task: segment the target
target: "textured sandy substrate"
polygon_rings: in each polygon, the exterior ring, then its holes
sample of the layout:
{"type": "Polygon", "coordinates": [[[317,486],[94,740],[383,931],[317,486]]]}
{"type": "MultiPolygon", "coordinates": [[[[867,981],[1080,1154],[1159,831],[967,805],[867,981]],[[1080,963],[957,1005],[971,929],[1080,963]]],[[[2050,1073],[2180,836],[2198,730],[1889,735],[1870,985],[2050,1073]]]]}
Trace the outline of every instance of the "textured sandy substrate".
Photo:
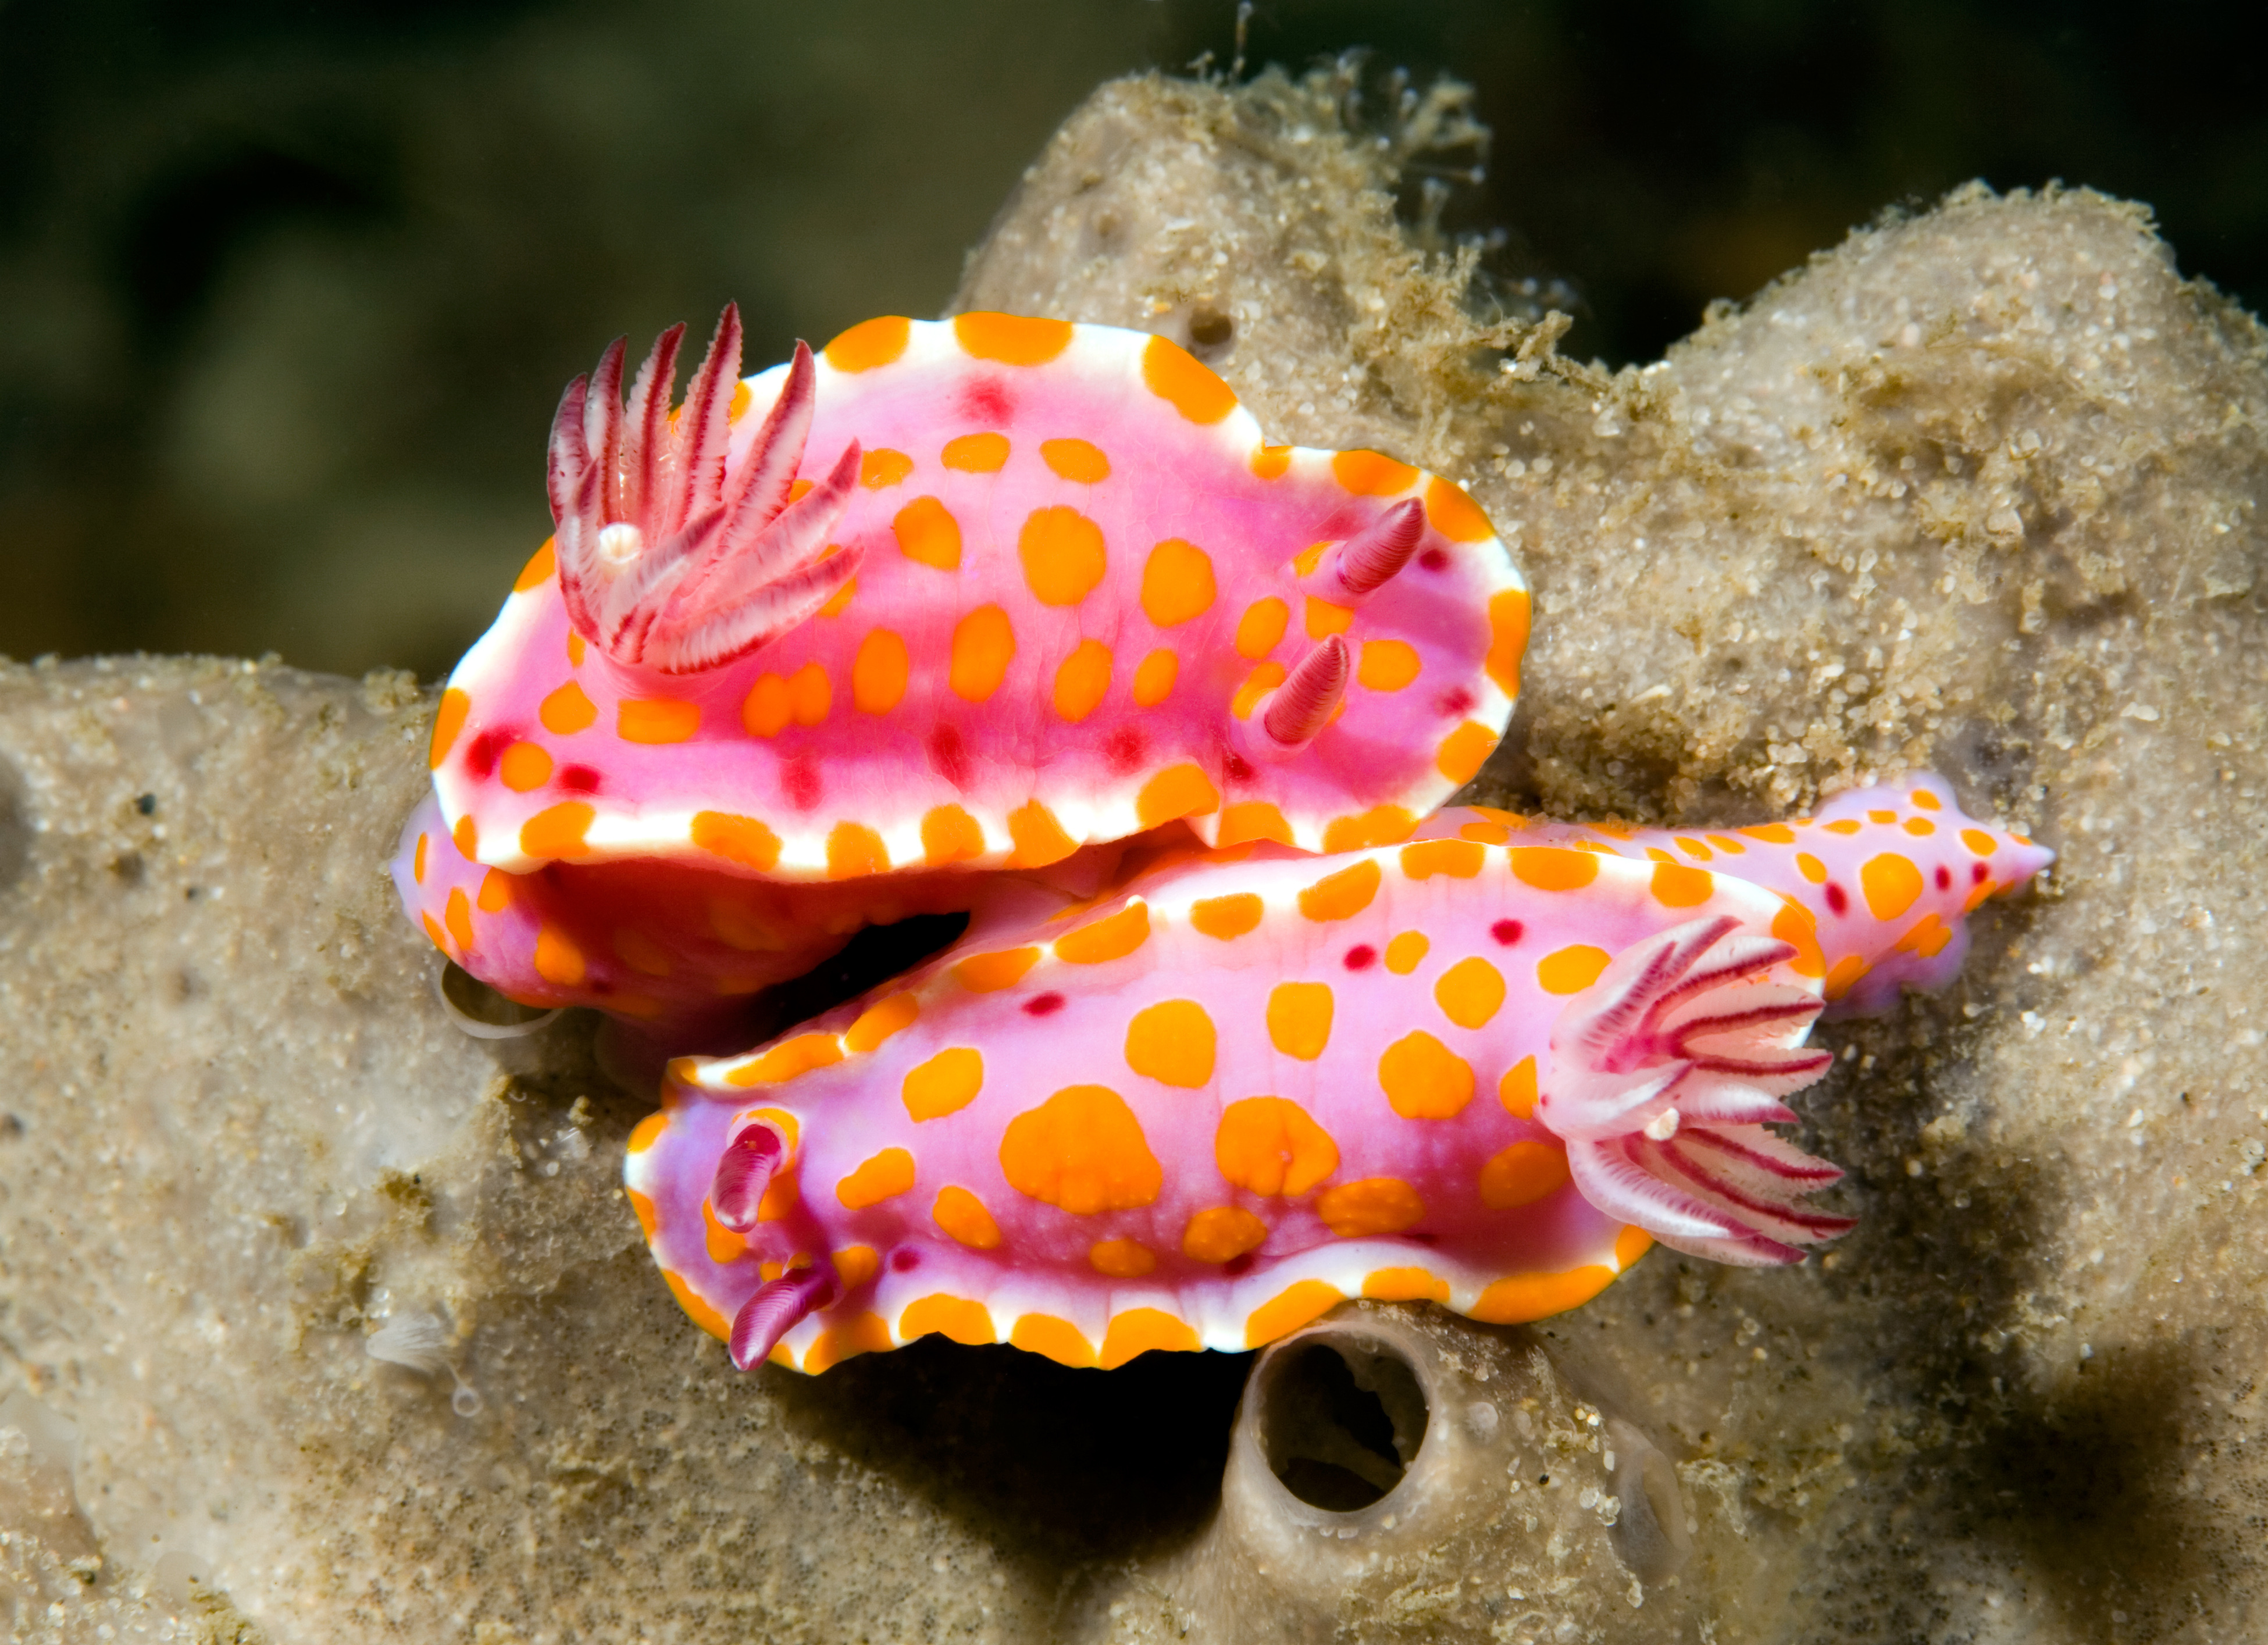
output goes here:
{"type": "Polygon", "coordinates": [[[130,659],[0,671],[0,1613],[19,1638],[819,1640],[1172,1636],[1534,1639],[2240,1641],[2268,1632],[2268,588],[2262,576],[2268,343],[2255,321],[2179,275],[2139,209],[2083,193],[1954,199],[1855,236],[1644,370],[1610,378],[1557,359],[1551,328],[1484,327],[1459,266],[1410,249],[1381,188],[1407,133],[1345,134],[1329,93],[1266,80],[1234,94],[1152,78],[1107,86],[1064,127],[972,263],[959,302],[1167,330],[1207,355],[1279,439],[1380,445],[1468,481],[1539,591],[1527,696],[1486,797],[1567,814],[1754,821],[1868,773],[1926,763],[2064,853],[2043,895],[1985,911],[1962,983],[1879,1023],[1826,1031],[1845,1059],[1803,1105],[1860,1230],[1801,1270],[1739,1274],[1658,1252],[1594,1304],[1530,1337],[1427,1321],[1465,1380],[1459,1406],[1528,1414],[1565,1493],[1603,1477],[1577,1390],[1631,1419],[1679,1463],[1697,1546],[1675,1583],[1635,1587],[1589,1508],[1521,1506],[1490,1477],[1371,1565],[1244,1581],[1208,1531],[1241,1362],[1157,1355],[1109,1375],[934,1343],[805,1378],[735,1376],[656,1284],[613,1179],[635,1103],[605,1082],[575,1021],[503,1051],[459,1035],[431,998],[434,957],[399,918],[380,869],[423,775],[427,699],[400,678],[351,683],[232,662],[130,659]],[[416,1310],[444,1322],[454,1370],[423,1375],[369,1358],[368,1333],[416,1310]]]}

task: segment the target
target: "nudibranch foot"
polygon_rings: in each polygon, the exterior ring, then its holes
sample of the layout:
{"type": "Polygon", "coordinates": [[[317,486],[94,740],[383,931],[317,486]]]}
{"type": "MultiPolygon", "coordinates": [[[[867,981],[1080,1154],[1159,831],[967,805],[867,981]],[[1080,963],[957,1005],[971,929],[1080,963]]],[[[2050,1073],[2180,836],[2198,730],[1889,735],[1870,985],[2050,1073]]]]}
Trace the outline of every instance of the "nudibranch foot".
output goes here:
{"type": "Polygon", "coordinates": [[[1772,971],[1798,955],[1793,944],[1740,931],[1737,920],[1721,916],[1681,924],[1627,949],[1564,1009],[1551,1033],[1550,1071],[1540,1087],[1535,1116],[1567,1143],[1571,1176],[1587,1199],[1604,1212],[1645,1227],[1665,1245],[1724,1262],[1764,1264],[1800,1259],[1797,1246],[1846,1230],[1851,1221],[1805,1210],[1794,1202],[1839,1179],[1839,1171],[1782,1142],[1762,1127],[1798,1119],[1778,1098],[1817,1080],[1832,1062],[1831,1054],[1800,1045],[1822,1004],[1817,992],[1774,980],[1772,971]]]}
{"type": "Polygon", "coordinates": [[[728,305],[681,408],[670,408],[682,324],[663,334],[637,375],[626,408],[620,393],[624,341],[610,344],[592,377],[574,379],[561,400],[551,437],[548,474],[560,594],[575,630],[619,664],[672,676],[717,668],[811,617],[854,577],[863,556],[857,547],[828,556],[823,552],[858,479],[860,447],[850,441],[828,473],[797,500],[791,494],[814,415],[816,375],[809,349],[799,342],[777,400],[739,462],[727,460],[742,334],[736,305],[728,305]]]}

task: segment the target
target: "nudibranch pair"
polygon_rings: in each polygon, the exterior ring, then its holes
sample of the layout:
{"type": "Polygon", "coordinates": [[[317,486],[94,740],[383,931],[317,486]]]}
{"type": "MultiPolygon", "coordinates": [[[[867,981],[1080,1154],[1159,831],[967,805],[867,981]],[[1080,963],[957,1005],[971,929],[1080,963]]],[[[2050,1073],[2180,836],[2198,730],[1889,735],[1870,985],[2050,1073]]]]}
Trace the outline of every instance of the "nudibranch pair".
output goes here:
{"type": "Polygon", "coordinates": [[[1162,337],[1003,314],[872,321],[742,384],[733,312],[673,411],[676,331],[664,337],[622,402],[621,344],[562,402],[549,473],[556,532],[449,685],[433,736],[434,795],[406,828],[396,881],[438,945],[484,981],[529,1004],[593,1004],[684,1046],[870,925],[919,912],[968,912],[963,936],[906,975],[742,1055],[677,1058],[628,1152],[626,1190],[673,1293],[744,1367],[769,1358],[808,1371],[931,1333],[1109,1368],[1150,1349],[1257,1347],[1351,1296],[1432,1300],[1486,1321],[1533,1320],[1587,1301],[1655,1241],[1731,1263],[1786,1262],[1849,1225],[1805,1202],[1840,1174],[1771,1131],[1830,1059],[1803,1042],[1821,1010],[1877,1010],[1958,969],[1968,910],[2029,880],[2050,854],[1968,817],[1931,776],[1838,797],[1812,819],[1711,833],[1543,823],[1491,810],[1435,811],[1486,759],[1517,696],[1528,598],[1486,518],[1454,484],[1380,455],[1270,446],[1220,378],[1162,337]]]}

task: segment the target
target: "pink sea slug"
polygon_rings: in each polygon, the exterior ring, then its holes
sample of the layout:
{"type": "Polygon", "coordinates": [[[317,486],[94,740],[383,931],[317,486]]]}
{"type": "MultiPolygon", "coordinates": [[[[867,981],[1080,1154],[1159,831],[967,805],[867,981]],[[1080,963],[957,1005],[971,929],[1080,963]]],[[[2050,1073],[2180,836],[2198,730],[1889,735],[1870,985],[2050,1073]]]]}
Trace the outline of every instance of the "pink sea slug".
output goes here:
{"type": "Polygon", "coordinates": [[[625,1181],[656,1258],[680,1304],[745,1366],[768,1357],[809,1370],[935,1333],[965,1343],[1007,1341],[1073,1365],[1115,1366],[1148,1349],[1248,1348],[1290,1331],[1346,1297],[1428,1298],[1484,1321],[1531,1320],[1587,1301],[1655,1241],[1730,1263],[1781,1263],[1850,1224],[1804,1202],[1840,1174],[1767,1129],[1796,1118],[1780,1099],[1822,1075],[1830,1056],[1802,1043],[1822,1005],[1874,1010],[1951,976],[1976,902],[2023,885],[2051,854],[1962,815],[1944,783],[1925,776],[1838,797],[1812,819],[1714,833],[1533,824],[1499,811],[1443,811],[1410,843],[1313,857],[1270,843],[1167,859],[1090,903],[991,921],[909,975],[744,1056],[680,1060],[630,1146],[625,1181]]]}
{"type": "Polygon", "coordinates": [[[1510,715],[1528,625],[1528,592],[1484,516],[1454,484],[1375,453],[1271,446],[1223,381],[1168,340],[1114,328],[979,312],[938,323],[879,319],[739,383],[740,322],[729,310],[681,406],[669,408],[681,328],[664,336],[622,401],[620,342],[564,397],[552,439],[549,490],[557,528],[445,691],[432,739],[433,797],[409,822],[394,872],[406,904],[444,951],[508,996],[537,1005],[593,1004],[668,1035],[720,1020],[751,993],[811,969],[864,924],[975,907],[1004,870],[1089,893],[1128,837],[1170,827],[1213,845],[1268,840],[1315,852],[1398,841],[1481,766],[1510,715]]]}

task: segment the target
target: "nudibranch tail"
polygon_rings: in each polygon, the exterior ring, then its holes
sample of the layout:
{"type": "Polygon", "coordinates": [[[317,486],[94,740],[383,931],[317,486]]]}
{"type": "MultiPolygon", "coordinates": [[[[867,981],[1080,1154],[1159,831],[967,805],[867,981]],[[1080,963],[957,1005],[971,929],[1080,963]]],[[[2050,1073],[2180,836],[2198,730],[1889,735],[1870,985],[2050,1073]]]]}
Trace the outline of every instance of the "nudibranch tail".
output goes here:
{"type": "Polygon", "coordinates": [[[1773,979],[1798,951],[1787,943],[1742,932],[1736,920],[1723,916],[1685,922],[1625,949],[1564,1011],[1552,1030],[1550,1066],[1536,1100],[1536,1118],[1567,1142],[1569,1171],[1580,1190],[1599,1209],[1644,1228],[1669,1246],[1729,1263],[1758,1265],[1800,1259],[1800,1246],[1845,1231],[1852,1223],[1804,1209],[1797,1202],[1842,1174],[1763,1128],[1797,1118],[1776,1099],[1817,1080],[1832,1062],[1831,1054],[1800,1044],[1822,1005],[1818,993],[1773,979]]]}
{"type": "Polygon", "coordinates": [[[810,617],[857,573],[858,554],[825,554],[827,539],[848,503],[861,458],[855,441],[806,496],[790,501],[792,476],[802,458],[815,406],[815,374],[809,349],[799,342],[777,400],[740,462],[728,461],[732,402],[737,389],[742,333],[736,306],[728,305],[681,407],[670,408],[682,325],[664,333],[635,377],[626,408],[621,395],[624,343],[610,344],[592,376],[570,384],[555,420],[546,479],[555,522],[560,595],[574,629],[618,663],[676,675],[716,668],[810,617]]]}
{"type": "Polygon", "coordinates": [[[727,1348],[736,1369],[746,1370],[769,1357],[782,1338],[808,1316],[833,1300],[838,1286],[830,1267],[814,1266],[790,1273],[761,1286],[734,1316],[727,1348]]]}

